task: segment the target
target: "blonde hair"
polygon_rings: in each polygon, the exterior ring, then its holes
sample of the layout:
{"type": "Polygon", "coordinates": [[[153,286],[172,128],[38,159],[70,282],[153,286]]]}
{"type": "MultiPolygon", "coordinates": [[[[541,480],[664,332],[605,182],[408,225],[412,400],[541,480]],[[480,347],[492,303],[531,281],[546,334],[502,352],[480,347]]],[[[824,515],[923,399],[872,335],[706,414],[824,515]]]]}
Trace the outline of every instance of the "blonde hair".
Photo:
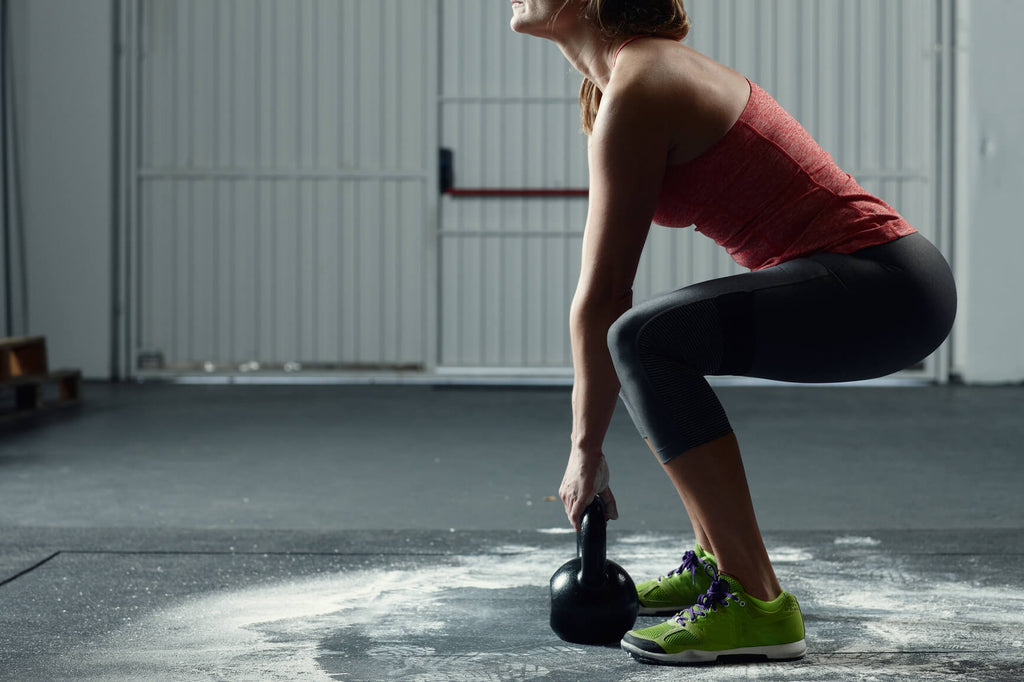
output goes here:
{"type": "MultiPolygon", "coordinates": [[[[683,40],[689,32],[691,24],[684,6],[684,0],[583,0],[582,16],[596,23],[604,36],[610,40],[622,40],[639,35],[654,35],[683,40]]],[[[584,133],[591,135],[603,94],[592,81],[584,78],[579,95],[581,113],[581,123],[584,133]]]]}

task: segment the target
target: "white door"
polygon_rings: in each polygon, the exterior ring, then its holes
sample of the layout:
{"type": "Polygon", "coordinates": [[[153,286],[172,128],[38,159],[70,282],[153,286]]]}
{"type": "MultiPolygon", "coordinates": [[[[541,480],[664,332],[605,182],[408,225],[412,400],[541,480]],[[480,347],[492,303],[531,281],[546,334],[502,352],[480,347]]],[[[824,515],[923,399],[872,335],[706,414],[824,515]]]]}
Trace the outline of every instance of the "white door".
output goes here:
{"type": "Polygon", "coordinates": [[[428,312],[433,304],[428,236],[436,210],[436,117],[427,105],[436,99],[437,6],[418,0],[141,0],[129,3],[124,15],[133,56],[128,86],[129,211],[134,302],[133,344],[142,368],[236,370],[239,366],[300,364],[304,369],[424,367],[431,353],[428,312]]]}

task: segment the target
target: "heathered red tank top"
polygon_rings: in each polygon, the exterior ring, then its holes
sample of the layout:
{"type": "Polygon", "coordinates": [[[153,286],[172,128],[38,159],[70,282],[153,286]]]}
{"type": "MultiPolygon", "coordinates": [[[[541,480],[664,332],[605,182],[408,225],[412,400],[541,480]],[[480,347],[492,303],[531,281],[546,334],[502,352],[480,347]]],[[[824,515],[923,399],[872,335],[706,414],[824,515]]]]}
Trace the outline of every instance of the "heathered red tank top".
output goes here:
{"type": "Polygon", "coordinates": [[[851,253],[862,248],[885,243],[917,231],[887,203],[865,191],[849,174],[843,172],[802,126],[760,87],[750,82],[751,96],[740,118],[722,139],[693,161],[668,167],[653,222],[668,227],[687,227],[691,225],[723,247],[738,264],[754,271],[794,259],[822,252],[851,253]]]}

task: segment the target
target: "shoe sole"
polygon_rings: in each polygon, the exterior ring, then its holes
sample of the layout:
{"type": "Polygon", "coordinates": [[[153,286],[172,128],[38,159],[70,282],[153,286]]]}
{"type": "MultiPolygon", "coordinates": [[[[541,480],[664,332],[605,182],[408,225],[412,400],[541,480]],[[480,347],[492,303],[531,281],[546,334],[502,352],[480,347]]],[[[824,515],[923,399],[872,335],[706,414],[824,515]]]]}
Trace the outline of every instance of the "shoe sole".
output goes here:
{"type": "Polygon", "coordinates": [[[685,650],[676,654],[662,654],[646,651],[624,641],[620,642],[621,647],[632,657],[642,662],[666,665],[675,665],[709,663],[717,662],[721,657],[741,657],[745,659],[776,660],[796,660],[805,656],[807,648],[804,639],[796,642],[778,645],[747,647],[719,651],[685,650]]]}

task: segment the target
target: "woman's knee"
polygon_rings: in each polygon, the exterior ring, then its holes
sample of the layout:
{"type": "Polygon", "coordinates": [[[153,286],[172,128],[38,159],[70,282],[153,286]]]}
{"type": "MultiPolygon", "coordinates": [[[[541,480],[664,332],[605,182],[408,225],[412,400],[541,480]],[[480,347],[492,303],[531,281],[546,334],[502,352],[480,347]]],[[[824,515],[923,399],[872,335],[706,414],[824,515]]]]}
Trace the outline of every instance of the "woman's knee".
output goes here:
{"type": "Polygon", "coordinates": [[[662,364],[702,375],[715,374],[722,366],[724,358],[724,332],[721,316],[714,301],[708,300],[698,300],[684,304],[637,311],[621,322],[621,326],[609,335],[609,341],[623,346],[621,351],[631,353],[646,364],[662,364]]]}
{"type": "Polygon", "coordinates": [[[607,334],[607,345],[616,366],[639,361],[639,338],[642,330],[649,317],[636,307],[633,307],[620,316],[610,327],[607,334]]]}

